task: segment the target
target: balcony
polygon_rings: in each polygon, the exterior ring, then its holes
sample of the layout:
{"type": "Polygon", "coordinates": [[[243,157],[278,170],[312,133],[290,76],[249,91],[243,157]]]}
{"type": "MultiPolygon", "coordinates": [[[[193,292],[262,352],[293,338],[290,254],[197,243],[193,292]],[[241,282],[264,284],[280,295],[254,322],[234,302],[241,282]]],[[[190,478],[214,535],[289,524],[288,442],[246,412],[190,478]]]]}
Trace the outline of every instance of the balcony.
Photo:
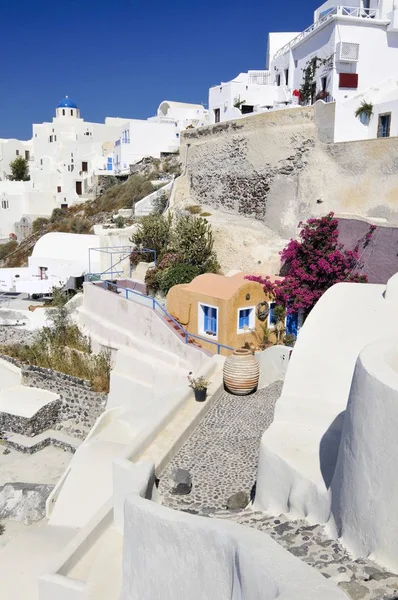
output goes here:
{"type": "Polygon", "coordinates": [[[308,36],[319,28],[326,22],[336,17],[365,19],[366,20],[374,20],[380,18],[380,11],[377,9],[365,9],[360,7],[340,6],[329,8],[314,24],[313,24],[280,49],[274,54],[274,59],[286,53],[308,36]]]}
{"type": "Polygon", "coordinates": [[[252,71],[248,71],[248,84],[251,85],[268,85],[272,84],[270,71],[266,70],[261,71],[257,71],[251,70],[252,71]]]}

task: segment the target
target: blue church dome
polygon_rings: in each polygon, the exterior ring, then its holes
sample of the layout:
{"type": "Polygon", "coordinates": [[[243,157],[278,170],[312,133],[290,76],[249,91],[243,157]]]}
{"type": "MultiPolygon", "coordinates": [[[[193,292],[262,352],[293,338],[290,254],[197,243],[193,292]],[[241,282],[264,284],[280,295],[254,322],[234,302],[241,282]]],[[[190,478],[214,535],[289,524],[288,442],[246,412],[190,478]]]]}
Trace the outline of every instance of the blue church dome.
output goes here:
{"type": "Polygon", "coordinates": [[[74,101],[72,100],[67,96],[65,98],[61,100],[57,106],[57,108],[72,108],[77,109],[78,107],[74,101]]]}

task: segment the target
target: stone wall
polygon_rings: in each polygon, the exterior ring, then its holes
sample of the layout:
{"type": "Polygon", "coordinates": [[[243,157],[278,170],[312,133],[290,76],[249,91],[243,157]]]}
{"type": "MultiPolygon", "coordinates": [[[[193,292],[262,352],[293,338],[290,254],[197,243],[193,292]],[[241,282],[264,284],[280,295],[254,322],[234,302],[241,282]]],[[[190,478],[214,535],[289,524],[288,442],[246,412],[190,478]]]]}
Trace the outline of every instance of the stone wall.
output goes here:
{"type": "Polygon", "coordinates": [[[0,412],[0,431],[4,431],[11,432],[28,436],[34,436],[47,430],[52,428],[59,420],[59,410],[61,404],[59,400],[55,400],[42,407],[33,417],[29,418],[5,412],[0,412]]]}
{"type": "Polygon", "coordinates": [[[60,404],[58,414],[58,424],[53,428],[62,430],[66,433],[83,440],[95,422],[105,409],[107,398],[106,394],[92,391],[89,382],[69,375],[35,366],[23,364],[18,361],[6,356],[0,357],[11,362],[22,369],[24,385],[48,390],[60,395],[60,404]]]}
{"type": "MultiPolygon", "coordinates": [[[[398,225],[398,137],[336,144],[332,140],[334,117],[334,105],[319,102],[314,106],[269,112],[186,132],[182,136],[181,156],[185,157],[186,165],[182,172],[187,176],[176,181],[176,187],[185,186],[188,179],[190,201],[262,220],[283,237],[294,235],[299,220],[333,211],[342,215],[357,215],[386,218],[398,225]]],[[[180,196],[177,188],[175,195],[180,196]]]]}

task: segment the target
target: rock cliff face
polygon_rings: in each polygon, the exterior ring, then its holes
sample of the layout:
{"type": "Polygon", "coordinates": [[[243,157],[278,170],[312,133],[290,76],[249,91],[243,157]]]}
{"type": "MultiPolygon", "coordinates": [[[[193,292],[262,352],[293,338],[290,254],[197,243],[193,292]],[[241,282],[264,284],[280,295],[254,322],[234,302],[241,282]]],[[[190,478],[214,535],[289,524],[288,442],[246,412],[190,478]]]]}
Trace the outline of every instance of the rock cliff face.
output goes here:
{"type": "Polygon", "coordinates": [[[288,237],[295,234],[298,222],[312,216],[324,214],[332,210],[340,214],[387,218],[393,223],[398,223],[398,138],[337,144],[333,143],[334,104],[317,103],[314,107],[303,107],[266,113],[186,132],[182,138],[181,154],[184,174],[188,180],[190,201],[261,220],[281,236],[288,237]]]}

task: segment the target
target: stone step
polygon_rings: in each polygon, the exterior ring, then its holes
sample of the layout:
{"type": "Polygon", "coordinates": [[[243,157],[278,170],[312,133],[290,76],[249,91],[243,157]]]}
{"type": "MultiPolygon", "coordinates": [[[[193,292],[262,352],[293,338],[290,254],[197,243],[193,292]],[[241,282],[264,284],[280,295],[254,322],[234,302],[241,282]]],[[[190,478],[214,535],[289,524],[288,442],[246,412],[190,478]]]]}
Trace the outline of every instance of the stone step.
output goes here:
{"type": "Polygon", "coordinates": [[[39,451],[48,445],[52,445],[61,448],[66,451],[74,453],[81,444],[82,441],[61,431],[49,429],[35,436],[30,437],[22,434],[7,432],[3,433],[3,437],[6,447],[14,449],[23,453],[32,454],[39,451]]]}

